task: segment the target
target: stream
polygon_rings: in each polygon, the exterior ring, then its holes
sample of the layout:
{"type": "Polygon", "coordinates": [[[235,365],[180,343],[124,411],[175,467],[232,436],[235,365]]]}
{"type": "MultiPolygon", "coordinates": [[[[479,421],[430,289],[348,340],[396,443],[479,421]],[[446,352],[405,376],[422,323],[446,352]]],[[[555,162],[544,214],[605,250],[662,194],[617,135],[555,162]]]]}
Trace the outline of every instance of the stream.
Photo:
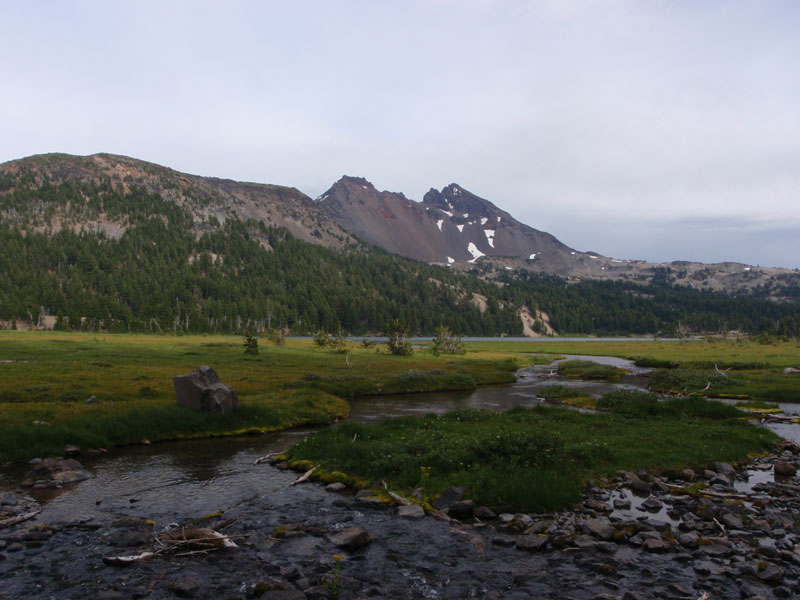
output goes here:
{"type": "MultiPolygon", "coordinates": [[[[40,520],[44,522],[61,522],[79,517],[88,519],[125,512],[141,512],[140,504],[146,504],[149,517],[157,521],[171,520],[176,521],[208,514],[284,487],[295,475],[261,465],[254,468],[254,460],[268,453],[285,450],[309,433],[312,429],[300,429],[265,435],[159,443],[148,446],[120,447],[96,458],[82,458],[81,462],[93,475],[92,479],[60,489],[30,490],[29,492],[44,508],[40,520]]],[[[366,397],[351,400],[350,421],[364,423],[391,417],[439,414],[458,409],[480,409],[504,411],[519,406],[528,407],[547,403],[536,396],[539,389],[556,384],[579,389],[586,394],[598,396],[613,389],[626,388],[646,389],[648,369],[636,367],[630,360],[615,357],[568,355],[564,360],[576,359],[589,360],[625,369],[630,372],[615,383],[577,380],[560,377],[556,374],[558,361],[548,365],[536,365],[518,370],[515,384],[480,387],[475,391],[413,394],[366,397]]],[[[0,492],[14,488],[23,478],[28,466],[0,471],[0,492]]],[[[769,427],[787,439],[800,441],[800,425],[769,423],[769,427]]],[[[799,414],[800,405],[786,404],[780,406],[788,414],[799,414]]]]}

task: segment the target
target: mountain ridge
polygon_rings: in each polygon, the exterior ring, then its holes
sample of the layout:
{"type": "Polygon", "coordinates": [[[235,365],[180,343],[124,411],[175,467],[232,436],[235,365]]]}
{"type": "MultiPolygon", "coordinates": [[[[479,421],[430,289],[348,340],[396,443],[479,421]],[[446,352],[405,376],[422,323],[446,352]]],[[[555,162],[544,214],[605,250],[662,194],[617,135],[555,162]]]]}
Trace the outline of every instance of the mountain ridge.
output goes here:
{"type": "MultiPolygon", "coordinates": [[[[363,241],[416,260],[474,272],[490,278],[509,271],[522,270],[561,277],[568,281],[601,280],[644,282],[660,281],[731,294],[765,293],[781,299],[784,289],[800,286],[800,271],[756,266],[731,261],[711,264],[688,261],[655,264],[643,260],[610,258],[597,253],[577,251],[552,235],[519,222],[509,213],[454,182],[438,190],[432,187],[418,203],[399,192],[379,191],[364,177],[344,176],[314,200],[296,188],[183,173],[161,165],[121,155],[102,153],[84,156],[56,153],[36,155],[0,164],[0,191],[19,185],[30,187],[33,205],[26,210],[40,213],[33,230],[45,231],[44,214],[55,209],[45,207],[35,194],[59,182],[91,181],[127,192],[139,188],[192,211],[193,225],[198,235],[232,218],[257,220],[269,227],[284,227],[298,239],[336,249],[363,241]]],[[[126,230],[125,218],[116,219],[101,210],[89,211],[77,201],[55,210],[55,218],[48,225],[54,230],[69,226],[75,231],[100,231],[117,238],[126,230]]],[[[21,215],[4,212],[6,220],[18,220],[21,215]]]]}

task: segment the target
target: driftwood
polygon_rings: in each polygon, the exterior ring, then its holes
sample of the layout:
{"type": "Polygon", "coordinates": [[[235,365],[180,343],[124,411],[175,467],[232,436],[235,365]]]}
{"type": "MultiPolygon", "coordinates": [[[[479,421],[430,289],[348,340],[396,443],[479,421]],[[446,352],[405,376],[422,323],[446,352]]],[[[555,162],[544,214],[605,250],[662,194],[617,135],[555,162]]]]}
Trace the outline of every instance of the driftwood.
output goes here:
{"type": "Polygon", "coordinates": [[[161,555],[169,555],[177,557],[204,554],[225,548],[238,549],[238,546],[231,538],[209,528],[182,528],[165,532],[155,538],[155,542],[161,547],[154,551],[146,551],[135,555],[103,557],[103,562],[108,565],[115,566],[125,566],[161,555]],[[185,552],[178,552],[181,550],[188,550],[185,552]]]}
{"type": "Polygon", "coordinates": [[[282,451],[271,452],[263,456],[256,459],[253,464],[257,465],[267,461],[274,456],[285,454],[286,450],[282,451]]]}
{"type": "Polygon", "coordinates": [[[720,522],[717,518],[713,518],[714,523],[720,528],[723,534],[723,535],[727,535],[727,533],[726,529],[720,522]]]}
{"type": "Polygon", "coordinates": [[[117,566],[125,566],[148,559],[156,555],[156,553],[147,551],[136,555],[109,557],[103,557],[103,562],[108,565],[117,566]]]}
{"type": "Polygon", "coordinates": [[[412,503],[401,496],[392,491],[388,492],[389,497],[397,503],[404,506],[408,506],[412,504],[412,503]]]}
{"type": "Polygon", "coordinates": [[[730,367],[724,371],[720,370],[716,363],[715,364],[715,368],[716,372],[725,377],[728,377],[727,373],[731,370],[732,367],[730,367]]]}
{"type": "Polygon", "coordinates": [[[291,486],[307,481],[310,477],[317,467],[313,467],[295,480],[289,485],[291,486]]]}
{"type": "MultiPolygon", "coordinates": [[[[696,493],[713,497],[744,500],[749,498],[748,495],[729,493],[718,492],[710,489],[711,488],[703,488],[696,491],[696,493]]],[[[689,493],[685,486],[667,483],[666,485],[670,488],[676,490],[682,490],[686,493],[689,493]]]]}
{"type": "Polygon", "coordinates": [[[204,550],[224,548],[238,548],[237,544],[227,536],[219,533],[209,528],[182,528],[173,530],[160,534],[156,540],[166,548],[185,547],[196,547],[204,550]]]}
{"type": "Polygon", "coordinates": [[[34,517],[40,513],[41,509],[37,510],[0,521],[0,529],[13,526],[17,524],[28,520],[34,517]]]}

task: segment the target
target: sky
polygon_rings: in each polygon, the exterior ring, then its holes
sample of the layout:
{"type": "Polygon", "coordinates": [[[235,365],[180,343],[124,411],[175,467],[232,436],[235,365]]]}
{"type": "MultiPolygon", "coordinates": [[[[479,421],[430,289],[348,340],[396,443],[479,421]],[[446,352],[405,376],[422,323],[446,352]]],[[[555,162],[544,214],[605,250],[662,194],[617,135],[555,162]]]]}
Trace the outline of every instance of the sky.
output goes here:
{"type": "Polygon", "coordinates": [[[619,258],[716,262],[730,260],[765,266],[800,268],[800,3],[793,0],[447,0],[165,1],[0,0],[0,162],[46,152],[124,154],[194,174],[292,186],[316,198],[343,175],[364,176],[379,189],[400,192],[419,202],[427,190],[454,182],[504,209],[529,226],[552,233],[571,247],[619,258]]]}

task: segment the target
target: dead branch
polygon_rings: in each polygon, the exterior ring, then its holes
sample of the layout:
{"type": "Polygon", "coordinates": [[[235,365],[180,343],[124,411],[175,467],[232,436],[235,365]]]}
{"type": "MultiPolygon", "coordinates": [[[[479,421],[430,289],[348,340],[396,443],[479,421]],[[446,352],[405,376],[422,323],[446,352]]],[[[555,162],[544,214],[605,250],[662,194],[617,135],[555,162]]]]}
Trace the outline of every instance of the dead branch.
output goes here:
{"type": "Polygon", "coordinates": [[[723,535],[727,535],[727,532],[725,527],[719,522],[717,518],[713,518],[713,521],[719,526],[722,531],[723,535]]]}
{"type": "Polygon", "coordinates": [[[317,467],[313,467],[295,480],[289,485],[292,486],[307,481],[310,477],[317,467]]]}
{"type": "Polygon", "coordinates": [[[137,555],[109,557],[103,557],[103,562],[108,565],[117,566],[126,566],[133,563],[148,559],[156,555],[154,552],[143,552],[137,555]]]}
{"type": "Polygon", "coordinates": [[[256,459],[253,464],[256,465],[265,462],[274,456],[285,454],[288,450],[281,451],[271,452],[263,456],[256,459]]]}
{"type": "Polygon", "coordinates": [[[392,491],[388,492],[389,497],[397,503],[404,506],[408,506],[412,504],[411,502],[399,495],[392,491]]]}
{"type": "Polygon", "coordinates": [[[208,528],[185,528],[181,527],[179,530],[169,531],[158,536],[159,541],[171,547],[190,545],[194,545],[202,547],[229,548],[239,548],[234,541],[229,537],[208,528]]]}
{"type": "Polygon", "coordinates": [[[12,526],[30,519],[34,517],[40,513],[42,509],[37,509],[37,510],[0,521],[0,529],[12,526]]]}
{"type": "Polygon", "coordinates": [[[731,370],[732,367],[730,367],[724,371],[720,370],[716,363],[715,364],[715,368],[716,372],[725,377],[728,377],[727,372],[731,370]]]}

